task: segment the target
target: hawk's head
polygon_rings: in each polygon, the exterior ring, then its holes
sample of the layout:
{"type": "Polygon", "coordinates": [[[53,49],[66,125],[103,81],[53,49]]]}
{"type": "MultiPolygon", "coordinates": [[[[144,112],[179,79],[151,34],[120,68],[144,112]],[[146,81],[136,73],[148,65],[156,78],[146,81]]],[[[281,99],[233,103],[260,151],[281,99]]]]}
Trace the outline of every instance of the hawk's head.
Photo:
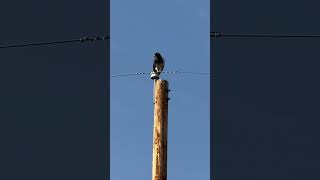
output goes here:
{"type": "Polygon", "coordinates": [[[154,55],[154,57],[161,58],[162,58],[162,57],[159,52],[156,52],[154,55]]]}

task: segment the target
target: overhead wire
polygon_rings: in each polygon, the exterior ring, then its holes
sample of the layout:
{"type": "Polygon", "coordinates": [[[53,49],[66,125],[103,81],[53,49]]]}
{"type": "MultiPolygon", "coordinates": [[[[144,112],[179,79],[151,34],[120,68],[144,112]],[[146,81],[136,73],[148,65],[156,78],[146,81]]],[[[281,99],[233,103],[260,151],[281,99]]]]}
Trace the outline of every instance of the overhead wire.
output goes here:
{"type": "MultiPolygon", "coordinates": [[[[201,75],[210,75],[210,73],[208,72],[194,72],[178,71],[164,71],[161,73],[166,74],[186,74],[201,75]]],[[[151,72],[139,72],[135,73],[121,74],[114,75],[111,75],[111,77],[118,77],[131,76],[140,75],[151,74],[151,72]]]]}
{"type": "Polygon", "coordinates": [[[110,39],[110,37],[108,36],[101,36],[91,37],[91,38],[86,36],[86,37],[81,38],[77,39],[72,39],[56,41],[51,41],[39,42],[25,43],[9,45],[4,45],[0,46],[0,49],[15,48],[21,47],[34,46],[48,45],[59,44],[73,43],[78,42],[87,42],[100,41],[110,39]]]}
{"type": "Polygon", "coordinates": [[[138,73],[134,73],[122,74],[115,75],[111,75],[111,77],[115,77],[126,76],[141,75],[146,74],[151,74],[148,72],[142,72],[138,73]]]}
{"type": "Polygon", "coordinates": [[[320,38],[320,34],[254,34],[248,33],[250,34],[244,33],[246,34],[236,33],[228,33],[214,32],[210,32],[210,37],[218,38],[219,37],[240,37],[257,38],[320,38]]]}
{"type": "MultiPolygon", "coordinates": [[[[262,34],[242,33],[228,33],[214,32],[210,32],[210,37],[216,38],[221,37],[238,37],[259,38],[268,38],[266,37],[273,38],[320,38],[320,34],[262,34]]],[[[6,45],[0,45],[0,49],[15,48],[19,47],[38,46],[46,45],[61,44],[71,43],[80,42],[91,42],[101,40],[106,40],[111,39],[109,35],[101,37],[99,36],[91,38],[89,37],[85,37],[78,39],[72,39],[56,41],[35,42],[29,43],[25,43],[6,45]]]]}
{"type": "MultiPolygon", "coordinates": [[[[238,37],[259,38],[307,38],[320,38],[320,34],[262,34],[242,33],[228,33],[214,32],[210,32],[210,37],[216,38],[221,37],[238,37]]],[[[109,35],[105,36],[101,36],[103,37],[97,36],[92,38],[88,37],[84,37],[79,39],[72,39],[56,41],[49,41],[39,42],[25,43],[6,45],[0,45],[0,49],[15,48],[19,47],[38,46],[46,45],[61,44],[71,43],[82,42],[90,42],[102,40],[106,40],[111,39],[109,35]]]]}
{"type": "Polygon", "coordinates": [[[206,72],[182,72],[184,71],[180,72],[180,71],[177,73],[184,74],[191,74],[204,75],[210,75],[210,73],[206,72]]]}

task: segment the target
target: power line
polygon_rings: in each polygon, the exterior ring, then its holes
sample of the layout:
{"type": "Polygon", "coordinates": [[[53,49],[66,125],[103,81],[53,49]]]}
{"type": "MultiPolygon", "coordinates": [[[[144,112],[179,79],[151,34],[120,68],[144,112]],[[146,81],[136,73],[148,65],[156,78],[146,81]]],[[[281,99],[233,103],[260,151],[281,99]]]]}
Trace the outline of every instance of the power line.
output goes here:
{"type": "Polygon", "coordinates": [[[100,37],[99,36],[91,38],[89,37],[85,37],[78,39],[71,39],[67,40],[53,41],[40,42],[26,43],[10,45],[6,45],[0,46],[0,49],[15,48],[19,47],[36,46],[46,45],[61,44],[71,43],[80,42],[90,42],[104,40],[110,39],[110,37],[108,36],[104,36],[100,37]]]}
{"type": "Polygon", "coordinates": [[[210,75],[210,73],[206,72],[178,72],[178,74],[191,74],[204,75],[210,75]]]}
{"type": "Polygon", "coordinates": [[[111,75],[111,77],[115,77],[126,76],[141,75],[146,74],[150,74],[150,72],[142,72],[140,73],[133,73],[125,74],[111,75]]]}
{"type": "Polygon", "coordinates": [[[226,33],[214,32],[210,32],[210,37],[218,38],[219,37],[242,37],[259,38],[294,38],[320,38],[320,34],[285,34],[242,34],[226,33]]]}
{"type": "MultiPolygon", "coordinates": [[[[186,74],[201,75],[210,75],[210,73],[208,72],[193,72],[177,71],[165,71],[161,73],[166,74],[186,74]]],[[[136,73],[131,73],[125,74],[111,75],[111,77],[120,77],[129,76],[142,75],[151,74],[151,72],[140,72],[136,73]]]]}

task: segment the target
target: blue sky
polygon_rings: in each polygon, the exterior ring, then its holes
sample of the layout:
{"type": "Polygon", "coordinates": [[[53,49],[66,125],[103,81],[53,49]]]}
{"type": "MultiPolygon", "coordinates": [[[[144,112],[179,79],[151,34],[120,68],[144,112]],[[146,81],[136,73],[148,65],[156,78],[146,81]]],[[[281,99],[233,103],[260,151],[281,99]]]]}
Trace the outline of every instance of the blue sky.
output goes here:
{"type": "MultiPolygon", "coordinates": [[[[210,30],[209,18],[210,14],[209,0],[164,0],[160,1],[150,0],[131,1],[127,0],[111,0],[111,29],[110,52],[111,75],[141,72],[150,72],[152,68],[152,59],[154,52],[159,51],[167,61],[164,71],[181,71],[210,72],[210,40],[209,36],[210,30]]],[[[161,78],[169,81],[170,90],[168,136],[168,179],[201,180],[209,179],[210,175],[210,84],[209,76],[183,74],[177,75],[163,74],[161,78]]],[[[111,78],[110,125],[111,125],[110,144],[111,152],[110,156],[111,180],[135,179],[144,180],[151,180],[152,157],[153,104],[152,99],[153,82],[148,75],[131,76],[111,78]]]]}

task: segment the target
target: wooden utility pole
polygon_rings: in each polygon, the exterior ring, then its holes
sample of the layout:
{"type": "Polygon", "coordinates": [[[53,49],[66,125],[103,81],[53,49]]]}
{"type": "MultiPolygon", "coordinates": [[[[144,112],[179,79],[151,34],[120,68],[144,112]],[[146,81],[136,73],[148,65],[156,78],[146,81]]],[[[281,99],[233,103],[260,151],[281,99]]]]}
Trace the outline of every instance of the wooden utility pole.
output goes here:
{"type": "Polygon", "coordinates": [[[168,87],[168,81],[164,80],[154,80],[154,118],[153,141],[153,151],[152,174],[152,180],[167,180],[167,146],[168,124],[168,87]]]}

